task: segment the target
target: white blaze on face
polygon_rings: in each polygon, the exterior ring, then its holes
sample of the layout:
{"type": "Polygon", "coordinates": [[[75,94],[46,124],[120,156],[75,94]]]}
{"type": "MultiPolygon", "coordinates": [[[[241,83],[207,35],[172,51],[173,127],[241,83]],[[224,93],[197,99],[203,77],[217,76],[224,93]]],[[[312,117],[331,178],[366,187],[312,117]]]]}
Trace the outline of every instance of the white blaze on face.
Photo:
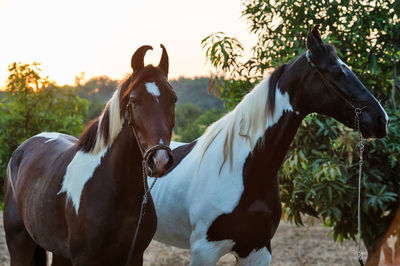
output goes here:
{"type": "Polygon", "coordinates": [[[160,96],[160,92],[159,89],[155,83],[156,82],[149,82],[145,83],[145,84],[147,92],[155,97],[156,97],[160,96]]]}
{"type": "Polygon", "coordinates": [[[377,101],[385,116],[386,122],[386,128],[387,130],[389,119],[389,117],[385,110],[382,106],[379,101],[377,101]]]}
{"type": "Polygon", "coordinates": [[[336,57],[338,62],[341,66],[344,66],[348,68],[349,69],[351,68],[346,64],[338,57],[336,57]]]}
{"type": "Polygon", "coordinates": [[[89,153],[85,153],[81,151],[78,151],[68,166],[65,174],[61,189],[58,193],[59,194],[63,192],[67,192],[67,201],[71,199],[77,215],[79,208],[81,195],[84,187],[87,181],[92,177],[95,170],[101,163],[101,160],[105,155],[108,149],[109,148],[105,148],[95,155],[89,153]]]}

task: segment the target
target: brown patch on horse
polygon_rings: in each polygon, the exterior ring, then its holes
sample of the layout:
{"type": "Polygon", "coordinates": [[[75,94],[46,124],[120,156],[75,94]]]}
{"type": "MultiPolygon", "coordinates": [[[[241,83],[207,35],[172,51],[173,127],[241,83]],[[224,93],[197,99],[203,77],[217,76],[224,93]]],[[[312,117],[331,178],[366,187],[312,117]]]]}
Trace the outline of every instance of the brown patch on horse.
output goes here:
{"type": "Polygon", "coordinates": [[[186,156],[190,153],[195,146],[197,142],[197,140],[190,143],[186,144],[185,144],[176,148],[173,151],[172,149],[173,159],[173,163],[171,167],[168,172],[168,173],[172,171],[186,156]]]}

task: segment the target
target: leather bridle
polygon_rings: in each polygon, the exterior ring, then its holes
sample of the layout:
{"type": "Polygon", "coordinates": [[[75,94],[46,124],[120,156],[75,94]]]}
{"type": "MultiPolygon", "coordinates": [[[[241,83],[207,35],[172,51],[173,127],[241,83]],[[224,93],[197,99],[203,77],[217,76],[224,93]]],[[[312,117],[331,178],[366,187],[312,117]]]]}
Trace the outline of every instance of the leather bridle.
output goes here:
{"type": "Polygon", "coordinates": [[[361,111],[366,108],[367,105],[366,105],[362,107],[358,107],[354,106],[352,102],[351,102],[339,92],[337,88],[330,83],[329,81],[321,72],[311,59],[310,57],[311,53],[308,49],[305,54],[307,61],[310,65],[319,75],[326,86],[327,87],[337,94],[340,98],[352,107],[355,111],[355,112],[359,112],[360,115],[361,113],[361,111]]]}
{"type": "Polygon", "coordinates": [[[148,186],[147,181],[147,177],[148,161],[153,151],[162,149],[167,151],[168,155],[172,158],[172,152],[169,146],[162,144],[158,144],[150,147],[144,150],[139,140],[133,121],[134,109],[133,98],[133,93],[131,93],[128,102],[126,106],[125,114],[125,118],[128,122],[128,126],[130,127],[139,147],[140,151],[142,155],[142,174],[144,189],[144,193],[142,201],[139,215],[136,227],[134,234],[128,254],[126,265],[129,266],[132,260],[139,231],[142,220],[145,214],[145,208],[149,198],[150,193],[155,184],[158,179],[154,179],[150,187],[148,186]]]}
{"type": "Polygon", "coordinates": [[[128,125],[134,135],[137,142],[142,156],[143,162],[145,164],[146,174],[149,174],[147,173],[148,165],[148,161],[150,158],[152,152],[158,150],[166,150],[169,156],[172,157],[172,152],[169,146],[162,144],[157,144],[150,147],[146,149],[143,148],[139,139],[138,136],[133,120],[134,110],[133,111],[134,106],[133,99],[133,93],[131,93],[129,97],[128,104],[127,102],[125,113],[125,118],[128,122],[128,125]]]}

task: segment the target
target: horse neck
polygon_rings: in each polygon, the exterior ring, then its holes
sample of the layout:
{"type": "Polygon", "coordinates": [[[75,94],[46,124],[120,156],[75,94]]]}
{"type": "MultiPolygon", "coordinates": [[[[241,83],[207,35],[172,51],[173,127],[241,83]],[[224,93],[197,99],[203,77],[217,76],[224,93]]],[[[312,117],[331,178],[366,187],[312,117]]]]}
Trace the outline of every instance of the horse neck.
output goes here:
{"type": "MultiPolygon", "coordinates": [[[[122,189],[128,189],[132,186],[138,186],[143,182],[142,173],[142,156],[137,141],[127,123],[124,123],[121,131],[115,140],[110,147],[108,152],[109,156],[107,156],[109,165],[112,172],[112,177],[119,180],[118,184],[120,184],[122,189]]],[[[139,187],[143,187],[141,184],[139,187]]]]}
{"type": "MultiPolygon", "coordinates": [[[[285,112],[277,123],[271,127],[267,129],[263,137],[258,142],[255,149],[249,155],[246,159],[243,168],[243,175],[244,191],[242,196],[248,204],[255,202],[266,202],[269,207],[275,210],[275,213],[280,213],[280,206],[279,185],[278,172],[281,166],[285,156],[299,126],[302,118],[293,112],[285,112]]],[[[279,220],[279,214],[277,219],[279,220]]]]}
{"type": "Polygon", "coordinates": [[[252,165],[258,169],[263,169],[267,171],[269,175],[274,176],[280,168],[291,143],[298,129],[302,119],[302,117],[293,112],[285,112],[276,124],[266,130],[263,138],[258,141],[256,147],[250,155],[248,159],[253,160],[252,165]]]}
{"type": "Polygon", "coordinates": [[[289,96],[289,107],[282,109],[278,103],[282,104],[284,99],[280,99],[276,98],[276,104],[274,112],[275,116],[282,114],[274,120],[276,123],[266,127],[264,136],[258,140],[257,144],[246,160],[244,167],[244,173],[245,187],[247,181],[254,190],[265,191],[265,187],[273,187],[277,189],[273,190],[278,194],[273,196],[279,197],[279,188],[278,172],[282,164],[286,154],[305,114],[299,113],[298,106],[303,102],[301,98],[301,91],[303,91],[303,82],[305,74],[300,61],[297,59],[286,65],[278,81],[280,88],[268,88],[277,90],[276,95],[281,91],[289,96]]]}

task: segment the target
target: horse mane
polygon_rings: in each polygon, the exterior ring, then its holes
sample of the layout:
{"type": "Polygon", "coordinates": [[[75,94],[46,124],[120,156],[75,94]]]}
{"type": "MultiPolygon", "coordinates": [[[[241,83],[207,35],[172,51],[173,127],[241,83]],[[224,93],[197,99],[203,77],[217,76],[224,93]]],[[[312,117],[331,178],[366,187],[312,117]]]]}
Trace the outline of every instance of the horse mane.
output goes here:
{"type": "Polygon", "coordinates": [[[264,135],[267,119],[272,119],[275,109],[275,98],[278,81],[284,70],[285,64],[278,68],[268,77],[267,77],[252,89],[233,110],[220,119],[209,126],[203,136],[197,141],[202,154],[200,164],[206,152],[215,139],[220,134],[224,134],[223,157],[223,161],[220,167],[220,173],[224,165],[229,158],[230,169],[232,172],[233,162],[233,144],[236,137],[244,138],[248,143],[252,151],[254,149],[258,139],[264,135]]]}
{"type": "Polygon", "coordinates": [[[77,143],[77,149],[87,153],[97,154],[98,153],[105,148],[111,145],[119,133],[121,131],[124,119],[123,118],[124,114],[122,113],[123,109],[120,104],[121,100],[121,92],[129,89],[131,81],[130,82],[130,77],[123,81],[119,87],[115,91],[110,99],[106,104],[105,107],[99,116],[90,122],[81,135],[77,143]]]}

